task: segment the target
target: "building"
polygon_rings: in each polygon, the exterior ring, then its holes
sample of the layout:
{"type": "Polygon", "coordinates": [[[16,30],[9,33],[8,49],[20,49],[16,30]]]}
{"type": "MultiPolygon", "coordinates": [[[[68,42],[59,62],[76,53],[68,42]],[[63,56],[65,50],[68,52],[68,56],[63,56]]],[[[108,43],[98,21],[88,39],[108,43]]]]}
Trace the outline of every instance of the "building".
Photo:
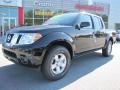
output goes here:
{"type": "Polygon", "coordinates": [[[108,21],[108,28],[118,30],[120,30],[120,12],[119,14],[120,11],[119,6],[120,8],[119,2],[120,4],[120,0],[93,0],[98,2],[102,3],[100,2],[106,3],[110,5],[110,9],[108,21]]]}
{"type": "Polygon", "coordinates": [[[0,36],[4,35],[6,31],[10,29],[15,27],[16,26],[24,24],[23,23],[23,15],[22,11],[23,13],[22,4],[22,0],[0,0],[0,36]]]}
{"type": "Polygon", "coordinates": [[[120,0],[111,0],[109,1],[110,5],[110,10],[109,19],[108,24],[109,22],[108,26],[109,24],[109,28],[117,30],[120,30],[120,8],[119,10],[120,7],[119,2],[120,4],[120,0]]]}
{"type": "Polygon", "coordinates": [[[98,14],[98,15],[102,16],[106,24],[107,27],[108,23],[109,9],[109,4],[94,2],[91,1],[93,0],[0,0],[0,34],[1,36],[5,34],[6,31],[14,27],[21,26],[26,25],[24,26],[39,25],[45,21],[49,18],[55,15],[56,15],[68,12],[73,12],[86,11],[92,13],[98,14]]]}

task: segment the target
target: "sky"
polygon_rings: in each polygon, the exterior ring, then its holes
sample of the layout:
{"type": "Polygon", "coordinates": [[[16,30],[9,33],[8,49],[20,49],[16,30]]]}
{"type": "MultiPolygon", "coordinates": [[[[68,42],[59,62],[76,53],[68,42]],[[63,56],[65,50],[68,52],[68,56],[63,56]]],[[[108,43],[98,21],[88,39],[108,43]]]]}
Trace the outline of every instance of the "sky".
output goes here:
{"type": "Polygon", "coordinates": [[[91,5],[92,5],[93,1],[94,0],[88,0],[88,4],[91,5]]]}

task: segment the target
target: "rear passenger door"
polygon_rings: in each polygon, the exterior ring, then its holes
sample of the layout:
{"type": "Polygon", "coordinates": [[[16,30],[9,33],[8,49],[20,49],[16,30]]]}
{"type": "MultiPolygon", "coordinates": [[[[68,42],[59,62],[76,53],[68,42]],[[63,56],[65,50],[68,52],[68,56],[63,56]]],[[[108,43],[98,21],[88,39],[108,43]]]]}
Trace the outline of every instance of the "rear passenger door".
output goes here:
{"type": "Polygon", "coordinates": [[[101,18],[96,16],[93,16],[94,28],[94,34],[96,38],[96,48],[100,48],[104,46],[105,42],[105,31],[103,23],[101,18]]]}

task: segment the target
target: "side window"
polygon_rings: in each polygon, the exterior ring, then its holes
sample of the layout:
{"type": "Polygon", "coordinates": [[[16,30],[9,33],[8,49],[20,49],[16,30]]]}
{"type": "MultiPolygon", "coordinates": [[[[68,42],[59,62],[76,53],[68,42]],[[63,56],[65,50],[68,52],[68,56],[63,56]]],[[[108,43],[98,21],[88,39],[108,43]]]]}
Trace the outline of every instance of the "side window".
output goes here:
{"type": "Polygon", "coordinates": [[[90,26],[86,27],[83,28],[93,28],[92,25],[91,17],[90,16],[85,14],[81,14],[80,17],[80,23],[85,22],[89,22],[90,24],[90,26]]]}
{"type": "Polygon", "coordinates": [[[100,18],[94,16],[93,18],[94,24],[94,28],[98,30],[103,28],[102,22],[100,18]]]}

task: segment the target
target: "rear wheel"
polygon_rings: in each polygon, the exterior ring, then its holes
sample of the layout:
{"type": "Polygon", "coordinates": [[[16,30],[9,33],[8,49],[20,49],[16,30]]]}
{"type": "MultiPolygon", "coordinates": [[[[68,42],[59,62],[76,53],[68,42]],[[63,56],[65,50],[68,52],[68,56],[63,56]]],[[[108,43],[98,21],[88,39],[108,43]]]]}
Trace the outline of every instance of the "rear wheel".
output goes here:
{"type": "Polygon", "coordinates": [[[67,73],[70,66],[71,60],[70,53],[69,52],[65,47],[61,46],[54,46],[54,47],[50,49],[46,56],[41,68],[43,75],[50,80],[57,80],[61,78],[67,73]]]}
{"type": "Polygon", "coordinates": [[[109,41],[106,47],[107,48],[102,49],[102,55],[106,57],[110,56],[112,51],[112,41],[109,41]]]}

